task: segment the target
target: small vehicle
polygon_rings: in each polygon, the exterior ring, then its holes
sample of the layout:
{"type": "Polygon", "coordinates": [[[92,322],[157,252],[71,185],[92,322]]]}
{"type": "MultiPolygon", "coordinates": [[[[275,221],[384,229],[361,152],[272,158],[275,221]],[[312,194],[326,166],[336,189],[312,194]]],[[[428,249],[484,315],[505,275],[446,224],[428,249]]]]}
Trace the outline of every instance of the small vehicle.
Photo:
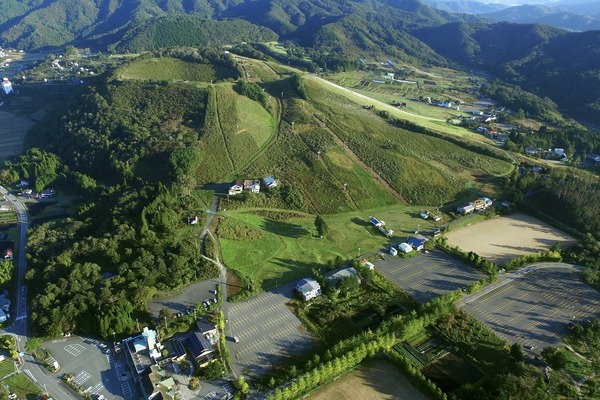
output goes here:
{"type": "Polygon", "coordinates": [[[237,336],[233,336],[235,337],[233,338],[235,343],[239,343],[239,338],[237,336]]]}

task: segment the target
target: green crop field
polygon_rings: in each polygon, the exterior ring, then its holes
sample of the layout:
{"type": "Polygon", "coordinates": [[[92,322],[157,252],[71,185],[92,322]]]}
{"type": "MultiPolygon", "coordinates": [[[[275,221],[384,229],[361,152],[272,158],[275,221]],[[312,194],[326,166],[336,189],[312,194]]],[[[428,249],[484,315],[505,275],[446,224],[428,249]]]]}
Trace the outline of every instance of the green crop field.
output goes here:
{"type": "Polygon", "coordinates": [[[134,61],[122,68],[118,70],[117,75],[120,79],[165,81],[182,81],[209,82],[220,79],[235,78],[237,74],[232,70],[214,65],[190,62],[172,58],[164,57],[166,58],[153,58],[134,61]]]}
{"type": "MultiPolygon", "coordinates": [[[[19,373],[12,376],[2,381],[2,384],[7,385],[10,392],[16,394],[18,399],[36,400],[41,393],[42,395],[42,390],[23,373],[19,373]]],[[[12,363],[12,359],[10,362],[12,363]]]]}

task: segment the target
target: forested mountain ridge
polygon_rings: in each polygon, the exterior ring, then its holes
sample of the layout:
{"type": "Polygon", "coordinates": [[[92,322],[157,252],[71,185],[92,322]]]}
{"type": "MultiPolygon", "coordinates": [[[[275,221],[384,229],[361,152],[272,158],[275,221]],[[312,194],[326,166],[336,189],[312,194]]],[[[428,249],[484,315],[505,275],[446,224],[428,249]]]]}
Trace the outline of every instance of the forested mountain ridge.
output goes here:
{"type": "Polygon", "coordinates": [[[503,22],[494,24],[481,24],[453,23],[416,31],[415,35],[439,54],[463,65],[493,74],[496,77],[517,85],[542,97],[549,97],[570,115],[582,116],[595,120],[600,119],[600,97],[594,89],[600,85],[600,75],[597,67],[600,63],[600,31],[591,31],[579,33],[569,32],[548,26],[535,24],[519,25],[503,22]]]}
{"type": "Polygon", "coordinates": [[[532,24],[491,23],[474,15],[452,14],[429,7],[418,0],[372,0],[364,1],[342,0],[263,0],[247,1],[197,0],[193,1],[173,0],[167,2],[156,0],[30,0],[22,2],[10,0],[0,3],[0,45],[32,49],[63,46],[67,44],[120,51],[141,51],[173,46],[217,46],[248,41],[289,40],[303,47],[298,54],[309,53],[318,66],[326,69],[333,64],[346,69],[362,57],[381,59],[393,58],[397,61],[438,65],[461,65],[491,74],[543,97],[549,97],[570,115],[600,122],[600,96],[592,89],[600,84],[598,69],[600,38],[596,31],[574,33],[544,25],[532,24]]]}

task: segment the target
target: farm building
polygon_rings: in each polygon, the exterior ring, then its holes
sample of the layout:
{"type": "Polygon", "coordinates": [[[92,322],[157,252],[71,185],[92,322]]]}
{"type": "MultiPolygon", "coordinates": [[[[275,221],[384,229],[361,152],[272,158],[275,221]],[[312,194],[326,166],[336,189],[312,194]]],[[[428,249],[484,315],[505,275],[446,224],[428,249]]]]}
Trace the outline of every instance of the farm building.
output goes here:
{"type": "Polygon", "coordinates": [[[325,274],[325,279],[327,283],[331,286],[335,286],[337,284],[342,280],[346,278],[353,277],[357,277],[360,283],[360,278],[358,277],[358,273],[355,268],[350,267],[348,268],[343,268],[331,271],[325,274]]]}
{"type": "Polygon", "coordinates": [[[243,184],[244,190],[246,190],[256,194],[260,193],[260,181],[256,179],[251,179],[253,180],[244,180],[244,186],[243,184]]]}
{"type": "Polygon", "coordinates": [[[471,204],[466,205],[462,206],[461,206],[457,208],[457,212],[463,215],[466,215],[474,212],[475,211],[475,207],[471,204]]]}
{"type": "Polygon", "coordinates": [[[420,235],[409,238],[406,242],[409,245],[415,250],[419,251],[422,250],[427,240],[426,238],[420,235]]]}
{"type": "Polygon", "coordinates": [[[321,288],[318,282],[311,278],[305,278],[298,281],[294,289],[306,302],[321,295],[321,288]]]}
{"type": "Polygon", "coordinates": [[[278,182],[277,181],[274,177],[270,176],[263,178],[263,183],[265,188],[270,189],[275,188],[278,186],[278,182]]]}
{"type": "Polygon", "coordinates": [[[407,254],[413,251],[413,249],[411,245],[407,243],[400,243],[398,246],[399,250],[406,254],[407,254]]]}
{"type": "Polygon", "coordinates": [[[242,192],[244,187],[243,186],[242,182],[239,180],[235,180],[229,188],[228,193],[230,195],[235,195],[242,192]]]}

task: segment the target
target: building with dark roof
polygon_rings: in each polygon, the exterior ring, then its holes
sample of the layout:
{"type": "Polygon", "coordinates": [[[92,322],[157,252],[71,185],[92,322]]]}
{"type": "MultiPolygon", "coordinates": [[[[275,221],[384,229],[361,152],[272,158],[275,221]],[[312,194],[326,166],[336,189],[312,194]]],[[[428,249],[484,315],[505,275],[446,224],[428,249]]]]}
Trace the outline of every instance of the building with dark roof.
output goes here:
{"type": "Polygon", "coordinates": [[[169,351],[169,357],[173,360],[177,362],[185,358],[189,349],[190,353],[202,367],[213,360],[214,350],[209,340],[199,331],[192,331],[181,334],[174,337],[167,342],[167,348],[169,351]]]}

